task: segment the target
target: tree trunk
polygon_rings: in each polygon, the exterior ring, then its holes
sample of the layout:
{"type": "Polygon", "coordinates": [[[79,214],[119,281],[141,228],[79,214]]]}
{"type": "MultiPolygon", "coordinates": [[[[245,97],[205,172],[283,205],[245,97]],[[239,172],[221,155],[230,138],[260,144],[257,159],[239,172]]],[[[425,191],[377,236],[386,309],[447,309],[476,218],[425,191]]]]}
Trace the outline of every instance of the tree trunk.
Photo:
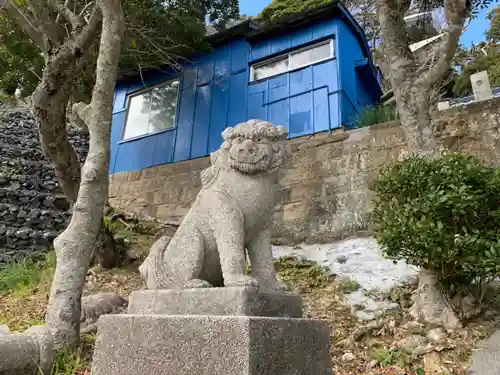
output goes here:
{"type": "MultiPolygon", "coordinates": [[[[427,156],[434,155],[439,149],[438,145],[434,136],[430,112],[430,97],[428,93],[414,87],[395,88],[395,95],[401,97],[401,100],[397,100],[397,108],[399,116],[408,144],[409,152],[423,156],[427,156]]],[[[397,81],[404,80],[401,76],[397,81]]],[[[394,73],[395,76],[400,73],[394,73]]]]}
{"type": "Polygon", "coordinates": [[[39,132],[42,148],[44,153],[50,160],[54,168],[56,177],[59,182],[61,187],[69,202],[72,204],[76,201],[80,179],[80,165],[77,153],[69,141],[66,126],[66,111],[69,98],[68,87],[72,80],[70,75],[65,77],[65,82],[58,82],[56,77],[60,74],[57,67],[49,61],[45,68],[41,81],[33,93],[32,102],[35,117],[39,132]]]}
{"type": "Polygon", "coordinates": [[[62,234],[55,239],[54,245],[57,256],[57,263],[47,309],[46,322],[53,331],[56,345],[75,344],[79,339],[81,311],[81,297],[86,275],[102,222],[103,211],[108,192],[108,177],[113,96],[117,73],[124,19],[120,0],[100,0],[99,4],[103,17],[101,41],[97,63],[96,80],[90,105],[91,113],[88,125],[90,136],[90,150],[82,169],[82,177],[70,224],[62,234]]]}
{"type": "MultiPolygon", "coordinates": [[[[33,94],[32,102],[33,110],[38,128],[43,151],[53,165],[56,177],[62,189],[68,200],[72,205],[76,202],[81,178],[81,168],[77,153],[68,139],[66,124],[67,105],[70,98],[70,92],[69,88],[81,66],[81,58],[70,52],[71,46],[69,41],[54,55],[49,56],[43,74],[42,79],[33,94]]],[[[121,263],[124,258],[124,253],[120,251],[113,236],[102,222],[101,229],[98,242],[99,246],[95,253],[97,259],[103,268],[111,268],[121,263]]]]}
{"type": "MultiPolygon", "coordinates": [[[[411,0],[376,0],[377,14],[383,39],[384,52],[389,69],[389,76],[396,100],[396,104],[401,124],[407,139],[409,152],[426,157],[434,157],[440,154],[439,146],[434,136],[430,114],[432,90],[446,73],[454,56],[463,27],[464,21],[468,13],[467,0],[444,0],[444,7],[445,15],[448,26],[436,47],[436,55],[424,63],[414,56],[410,48],[410,43],[404,18],[411,5],[411,0]]],[[[446,294],[439,287],[434,275],[424,270],[420,274],[419,286],[412,310],[412,315],[416,318],[449,326],[455,326],[459,324],[458,320],[452,308],[448,306],[446,294]]]]}
{"type": "Polygon", "coordinates": [[[461,324],[450,303],[447,299],[444,292],[437,282],[433,274],[425,270],[419,271],[419,281],[418,288],[413,298],[413,304],[410,310],[410,314],[414,319],[421,320],[427,323],[441,325],[448,329],[459,328],[461,324]]]}
{"type": "Polygon", "coordinates": [[[105,224],[104,220],[101,220],[100,232],[99,233],[95,249],[95,256],[100,266],[105,269],[110,269],[119,265],[123,263],[126,257],[126,253],[117,243],[112,233],[108,229],[105,224]]]}
{"type": "Polygon", "coordinates": [[[377,12],[383,38],[384,54],[388,63],[390,83],[394,91],[396,105],[403,130],[407,139],[410,152],[421,154],[433,153],[437,149],[437,145],[433,135],[429,110],[430,106],[430,93],[421,87],[415,85],[417,74],[418,63],[409,48],[409,41],[404,20],[404,14],[410,6],[410,2],[403,3],[391,0],[377,0],[377,12]]]}

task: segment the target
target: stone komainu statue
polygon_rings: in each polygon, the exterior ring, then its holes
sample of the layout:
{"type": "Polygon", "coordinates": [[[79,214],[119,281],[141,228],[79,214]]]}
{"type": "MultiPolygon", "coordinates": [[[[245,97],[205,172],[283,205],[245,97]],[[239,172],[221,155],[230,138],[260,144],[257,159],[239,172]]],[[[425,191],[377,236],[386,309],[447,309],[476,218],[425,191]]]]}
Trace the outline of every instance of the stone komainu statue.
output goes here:
{"type": "Polygon", "coordinates": [[[211,154],[212,165],[201,173],[202,188],[173,238],[161,237],[152,247],[148,257],[139,269],[149,289],[168,289],[246,285],[253,285],[268,289],[279,289],[273,264],[270,239],[277,181],[277,172],[285,156],[285,143],[287,132],[283,126],[274,126],[268,122],[257,120],[251,120],[233,127],[225,129],[222,134],[224,141],[219,150],[211,154]],[[246,275],[246,250],[252,266],[252,276],[246,275]]]}

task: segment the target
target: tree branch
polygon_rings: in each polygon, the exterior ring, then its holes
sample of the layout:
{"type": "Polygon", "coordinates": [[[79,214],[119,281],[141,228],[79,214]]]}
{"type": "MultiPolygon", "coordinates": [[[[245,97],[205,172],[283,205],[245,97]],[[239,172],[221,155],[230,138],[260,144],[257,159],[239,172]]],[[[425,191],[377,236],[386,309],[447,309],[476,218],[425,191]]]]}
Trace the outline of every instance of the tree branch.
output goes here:
{"type": "Polygon", "coordinates": [[[47,52],[54,46],[60,46],[63,42],[66,34],[62,26],[55,23],[50,14],[48,7],[44,6],[44,2],[37,1],[25,0],[27,5],[34,17],[35,24],[43,35],[44,42],[42,51],[47,52]]]}
{"type": "Polygon", "coordinates": [[[48,5],[54,10],[62,17],[71,24],[72,28],[72,32],[76,32],[84,26],[84,22],[83,18],[78,15],[74,13],[59,0],[49,0],[48,5]]]}
{"type": "Polygon", "coordinates": [[[16,23],[43,51],[44,47],[44,41],[43,36],[40,30],[35,26],[36,22],[24,13],[16,6],[12,0],[6,0],[4,5],[0,10],[5,11],[16,23]]]}
{"type": "Polygon", "coordinates": [[[75,36],[75,43],[77,47],[83,50],[87,50],[93,42],[95,38],[99,31],[99,27],[101,24],[102,18],[102,14],[99,5],[95,4],[91,15],[87,25],[85,27],[79,34],[75,36]]]}
{"type": "Polygon", "coordinates": [[[459,39],[462,34],[465,20],[468,10],[466,4],[466,0],[445,0],[444,4],[446,20],[447,20],[448,27],[444,34],[443,38],[437,50],[439,58],[428,70],[420,75],[415,82],[416,86],[420,86],[425,89],[429,89],[441,79],[449,68],[450,64],[454,57],[458,46],[459,39]]]}
{"type": "Polygon", "coordinates": [[[380,31],[382,32],[384,48],[388,51],[387,55],[392,56],[402,57],[409,62],[412,63],[414,59],[409,47],[409,40],[404,19],[404,15],[408,10],[411,4],[410,0],[377,0],[377,16],[379,23],[380,31]]]}

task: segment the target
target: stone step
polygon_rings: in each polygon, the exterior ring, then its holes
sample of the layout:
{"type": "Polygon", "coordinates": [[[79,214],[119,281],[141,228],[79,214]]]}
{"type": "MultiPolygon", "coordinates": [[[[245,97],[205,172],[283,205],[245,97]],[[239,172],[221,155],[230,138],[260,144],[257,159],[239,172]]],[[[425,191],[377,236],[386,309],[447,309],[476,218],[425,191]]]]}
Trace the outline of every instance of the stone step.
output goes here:
{"type": "Polygon", "coordinates": [[[3,225],[0,225],[0,264],[15,262],[18,262],[29,257],[41,254],[47,251],[53,246],[53,241],[59,233],[59,232],[43,230],[35,230],[27,228],[9,228],[3,225]]]}
{"type": "Polygon", "coordinates": [[[7,187],[0,187],[0,203],[2,203],[29,209],[39,209],[52,210],[67,211],[70,206],[64,195],[58,195],[47,193],[42,193],[30,190],[6,188],[7,187]]]}
{"type": "Polygon", "coordinates": [[[49,210],[22,208],[8,204],[0,204],[0,225],[12,228],[26,228],[36,230],[46,230],[61,231],[65,229],[71,218],[71,212],[67,211],[49,210]]]}

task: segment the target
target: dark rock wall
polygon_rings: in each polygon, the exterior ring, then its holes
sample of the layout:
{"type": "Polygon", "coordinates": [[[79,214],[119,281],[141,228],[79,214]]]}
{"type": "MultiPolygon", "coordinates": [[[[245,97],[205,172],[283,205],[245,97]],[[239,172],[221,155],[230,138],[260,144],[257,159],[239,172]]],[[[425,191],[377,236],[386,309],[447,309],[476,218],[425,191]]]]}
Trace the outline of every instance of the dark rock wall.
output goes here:
{"type": "MultiPolygon", "coordinates": [[[[70,206],[60,188],[51,165],[44,155],[40,144],[38,131],[34,120],[29,111],[24,110],[0,115],[0,264],[40,255],[50,248],[55,237],[65,229],[72,215],[68,210],[70,206]]],[[[82,163],[88,150],[88,135],[70,129],[69,134],[70,141],[74,146],[82,163]]]]}

